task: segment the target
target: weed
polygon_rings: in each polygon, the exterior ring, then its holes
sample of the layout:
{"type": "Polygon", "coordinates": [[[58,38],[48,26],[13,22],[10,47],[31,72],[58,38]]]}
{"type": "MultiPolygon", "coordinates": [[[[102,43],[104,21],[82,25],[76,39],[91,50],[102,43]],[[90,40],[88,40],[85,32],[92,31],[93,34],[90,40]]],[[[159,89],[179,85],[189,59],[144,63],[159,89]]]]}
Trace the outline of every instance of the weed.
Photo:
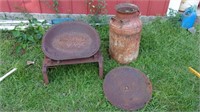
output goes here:
{"type": "Polygon", "coordinates": [[[59,7],[59,3],[58,0],[52,0],[53,4],[50,3],[49,0],[43,0],[42,2],[48,6],[48,8],[53,10],[54,11],[55,11],[57,17],[59,17],[58,13],[60,12],[58,8],[59,7]]]}
{"type": "Polygon", "coordinates": [[[170,11],[169,12],[168,21],[174,25],[175,26],[180,27],[181,21],[181,14],[175,10],[171,9],[169,9],[170,11]]]}
{"type": "Polygon", "coordinates": [[[11,30],[11,32],[13,36],[17,41],[14,47],[15,48],[17,53],[22,52],[20,51],[24,51],[29,47],[40,42],[43,35],[48,27],[46,26],[45,28],[46,21],[42,22],[39,21],[35,18],[31,18],[33,19],[29,19],[29,23],[27,23],[29,24],[21,23],[14,28],[14,30],[11,30]],[[23,27],[26,26],[25,28],[23,27]]]}
{"type": "Polygon", "coordinates": [[[99,23],[103,21],[101,20],[100,19],[100,14],[107,14],[106,3],[106,1],[104,0],[95,0],[97,1],[93,0],[86,0],[86,2],[88,5],[89,10],[91,14],[89,17],[89,22],[92,23],[99,23]]]}
{"type": "Polygon", "coordinates": [[[57,15],[59,12],[59,8],[58,10],[59,4],[58,0],[53,0],[53,8],[57,15]]]}

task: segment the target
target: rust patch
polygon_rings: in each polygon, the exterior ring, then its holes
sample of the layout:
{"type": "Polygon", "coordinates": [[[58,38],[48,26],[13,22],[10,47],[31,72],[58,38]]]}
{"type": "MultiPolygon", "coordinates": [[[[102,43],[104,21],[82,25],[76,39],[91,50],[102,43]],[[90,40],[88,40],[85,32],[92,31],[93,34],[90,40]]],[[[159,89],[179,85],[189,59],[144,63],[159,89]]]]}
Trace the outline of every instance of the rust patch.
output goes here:
{"type": "Polygon", "coordinates": [[[56,25],[52,26],[47,32],[44,36],[42,42],[42,49],[46,56],[52,59],[57,60],[77,59],[78,58],[87,58],[92,56],[99,50],[100,46],[100,41],[99,36],[95,29],[89,25],[83,22],[73,21],[75,22],[66,22],[56,25]]]}
{"type": "Polygon", "coordinates": [[[90,45],[92,41],[90,37],[88,37],[90,36],[84,33],[70,32],[71,33],[66,33],[59,35],[53,39],[52,44],[53,48],[54,48],[60,51],[64,52],[69,51],[78,50],[83,50],[83,48],[89,47],[86,45],[90,45]],[[72,48],[73,50],[71,50],[72,48]]]}
{"type": "Polygon", "coordinates": [[[115,33],[114,32],[110,31],[110,41],[109,39],[110,44],[109,46],[111,57],[115,59],[118,62],[124,64],[126,64],[137,58],[139,51],[140,35],[118,35],[115,33]]]}

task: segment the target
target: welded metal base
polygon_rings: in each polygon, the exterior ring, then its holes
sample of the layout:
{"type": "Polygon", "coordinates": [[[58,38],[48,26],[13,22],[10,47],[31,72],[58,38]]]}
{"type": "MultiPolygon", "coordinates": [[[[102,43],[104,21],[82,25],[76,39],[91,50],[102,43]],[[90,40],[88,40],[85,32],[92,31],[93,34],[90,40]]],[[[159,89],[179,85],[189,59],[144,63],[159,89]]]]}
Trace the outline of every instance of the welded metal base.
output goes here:
{"type": "Polygon", "coordinates": [[[69,60],[53,60],[49,58],[46,55],[44,58],[42,69],[43,77],[45,85],[46,84],[48,84],[49,83],[47,71],[49,67],[61,65],[77,64],[85,63],[98,62],[99,70],[99,76],[102,80],[103,76],[103,58],[99,50],[97,53],[92,56],[88,58],[73,59],[69,60]]]}

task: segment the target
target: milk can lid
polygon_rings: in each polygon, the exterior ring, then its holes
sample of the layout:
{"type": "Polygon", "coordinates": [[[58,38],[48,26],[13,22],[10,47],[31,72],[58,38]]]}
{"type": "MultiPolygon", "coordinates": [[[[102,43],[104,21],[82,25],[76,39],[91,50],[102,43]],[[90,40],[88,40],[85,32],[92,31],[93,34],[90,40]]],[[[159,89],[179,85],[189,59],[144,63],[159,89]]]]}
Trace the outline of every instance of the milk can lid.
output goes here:
{"type": "Polygon", "coordinates": [[[120,13],[134,13],[139,11],[139,9],[137,5],[129,3],[119,3],[121,4],[117,4],[115,7],[116,11],[120,13]]]}

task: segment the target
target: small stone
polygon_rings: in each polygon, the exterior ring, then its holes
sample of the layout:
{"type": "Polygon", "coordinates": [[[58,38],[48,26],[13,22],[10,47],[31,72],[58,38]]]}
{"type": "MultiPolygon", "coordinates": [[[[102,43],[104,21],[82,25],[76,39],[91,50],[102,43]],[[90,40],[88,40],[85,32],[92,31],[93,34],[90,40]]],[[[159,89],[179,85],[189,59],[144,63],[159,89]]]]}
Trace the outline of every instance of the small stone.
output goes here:
{"type": "Polygon", "coordinates": [[[4,63],[4,62],[0,60],[0,65],[4,63]]]}
{"type": "Polygon", "coordinates": [[[196,29],[193,27],[192,27],[187,30],[193,34],[197,33],[196,32],[196,29]]]}
{"type": "Polygon", "coordinates": [[[27,61],[27,65],[31,65],[35,63],[34,61],[27,61]]]}

